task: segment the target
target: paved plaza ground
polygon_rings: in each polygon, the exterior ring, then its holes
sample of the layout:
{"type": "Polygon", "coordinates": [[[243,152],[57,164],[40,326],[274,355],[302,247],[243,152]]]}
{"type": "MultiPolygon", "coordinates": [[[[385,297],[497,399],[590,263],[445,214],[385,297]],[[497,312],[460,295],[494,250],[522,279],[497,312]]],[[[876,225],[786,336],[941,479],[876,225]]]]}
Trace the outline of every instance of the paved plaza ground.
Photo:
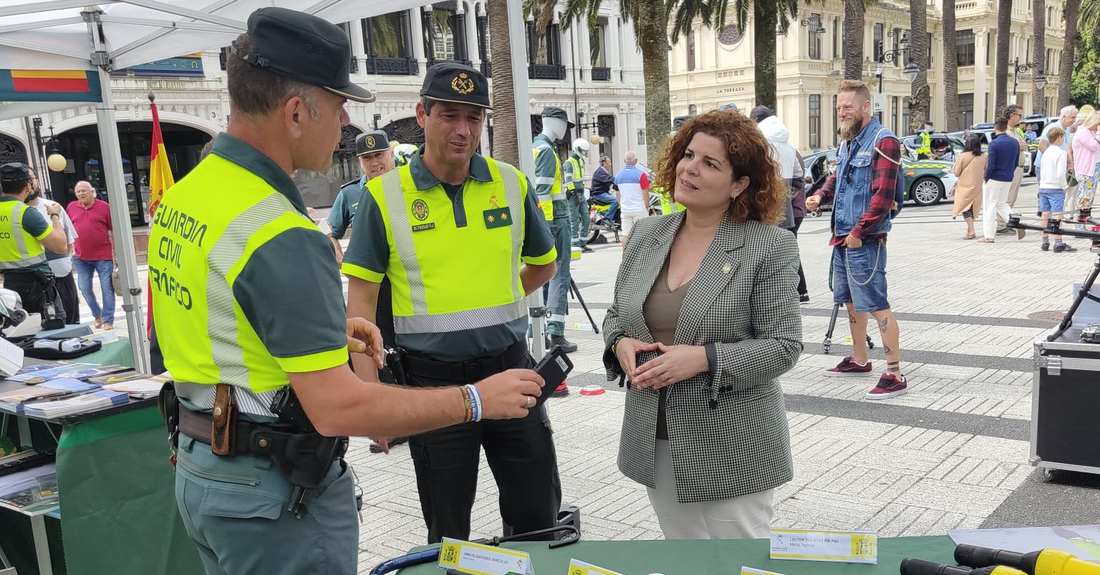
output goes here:
{"type": "MultiPolygon", "coordinates": [[[[950,220],[950,203],[929,207],[906,206],[890,234],[888,272],[891,302],[901,328],[902,368],[911,381],[909,394],[875,404],[862,399],[875,378],[830,380],[821,373],[849,352],[847,328],[842,315],[828,356],[821,351],[832,305],[828,284],[828,216],[806,220],[798,237],[812,300],[802,307],[805,350],[796,367],[782,377],[795,460],[795,480],[777,489],[775,527],[876,530],[883,536],[940,534],[958,528],[1095,523],[1100,511],[1100,477],[1070,474],[1057,483],[1044,483],[1040,472],[1028,464],[1031,404],[1033,340],[1056,323],[1048,312],[1066,311],[1072,299],[1072,283],[1083,281],[1096,259],[1083,240],[1070,240],[1082,250],[1071,255],[1039,251],[1037,232],[1018,242],[1014,236],[1000,236],[992,246],[963,240],[964,223],[950,220]]],[[[625,393],[605,378],[601,362],[602,336],[594,335],[581,308],[573,305],[567,324],[567,336],[581,346],[572,358],[577,367],[569,381],[573,394],[550,402],[565,501],[581,507],[583,537],[592,540],[656,539],[662,537],[644,489],[618,472],[616,461],[625,393]],[[608,393],[582,397],[576,390],[588,384],[607,385],[608,393]]],[[[360,572],[426,541],[407,444],[395,448],[390,455],[370,454],[366,439],[355,439],[349,454],[365,496],[360,539],[360,572]]],[[[574,278],[599,326],[611,301],[622,249],[613,243],[599,246],[573,265],[574,278]]],[[[471,538],[501,533],[495,483],[486,464],[482,463],[471,538]]],[[[1035,179],[1027,178],[1016,211],[1035,214],[1035,179]]],[[[880,344],[871,353],[878,373],[884,365],[880,344]]]]}

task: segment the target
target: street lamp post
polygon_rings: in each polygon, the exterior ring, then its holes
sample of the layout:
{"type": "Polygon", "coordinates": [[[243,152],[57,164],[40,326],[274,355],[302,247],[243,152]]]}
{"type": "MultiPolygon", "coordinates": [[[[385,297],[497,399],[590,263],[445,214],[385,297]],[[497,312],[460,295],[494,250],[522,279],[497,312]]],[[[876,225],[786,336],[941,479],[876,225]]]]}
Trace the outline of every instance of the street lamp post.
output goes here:
{"type": "MultiPolygon", "coordinates": [[[[799,22],[801,26],[812,30],[815,35],[823,35],[827,33],[818,14],[814,14],[809,17],[802,19],[799,22]]],[[[776,34],[778,36],[785,36],[786,32],[782,25],[777,25],[776,34]]]]}
{"type": "Polygon", "coordinates": [[[1028,63],[1020,64],[1017,56],[1014,61],[1013,98],[1013,103],[1016,103],[1018,76],[1020,72],[1025,72],[1030,69],[1034,69],[1039,70],[1035,78],[1035,84],[1040,91],[1046,86],[1046,79],[1039,63],[1028,63]]]}
{"type": "MultiPolygon", "coordinates": [[[[883,50],[878,59],[876,74],[878,81],[878,92],[880,95],[884,93],[884,83],[883,78],[884,64],[898,62],[903,55],[908,55],[909,49],[909,42],[908,33],[905,33],[900,40],[898,49],[888,50],[883,50]]],[[[918,67],[910,60],[903,70],[903,75],[909,83],[913,82],[920,71],[918,67]]],[[[883,121],[884,117],[879,120],[883,121]]]]}

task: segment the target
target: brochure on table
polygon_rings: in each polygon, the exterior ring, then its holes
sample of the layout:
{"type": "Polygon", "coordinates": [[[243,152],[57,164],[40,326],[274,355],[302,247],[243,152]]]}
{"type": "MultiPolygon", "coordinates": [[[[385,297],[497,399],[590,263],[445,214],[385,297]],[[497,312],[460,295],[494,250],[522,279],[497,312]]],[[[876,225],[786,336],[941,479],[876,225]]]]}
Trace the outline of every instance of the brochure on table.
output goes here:
{"type": "Polygon", "coordinates": [[[0,507],[18,512],[30,516],[47,514],[58,508],[58,493],[56,485],[56,463],[48,463],[43,465],[0,477],[0,507]]]}

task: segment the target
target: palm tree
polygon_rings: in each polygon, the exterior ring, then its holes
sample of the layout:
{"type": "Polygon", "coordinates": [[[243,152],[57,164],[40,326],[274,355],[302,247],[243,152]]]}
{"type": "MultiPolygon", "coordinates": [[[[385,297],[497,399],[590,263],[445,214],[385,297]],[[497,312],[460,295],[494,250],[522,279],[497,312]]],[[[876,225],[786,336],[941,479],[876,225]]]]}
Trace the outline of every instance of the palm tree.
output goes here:
{"type": "MultiPolygon", "coordinates": [[[[1058,88],[1057,105],[1060,108],[1069,104],[1072,84],[1075,54],[1075,47],[1078,35],[1078,14],[1080,6],[1080,0],[1066,0],[1064,8],[1065,30],[1064,47],[1060,63],[1058,88]]],[[[1095,2],[1087,2],[1086,6],[1095,4],[1095,2]]],[[[1086,14],[1081,14],[1083,22],[1086,14]]]]}
{"type": "Polygon", "coordinates": [[[927,82],[927,74],[929,54],[929,44],[927,30],[927,0],[910,0],[910,6],[911,28],[909,45],[910,49],[910,57],[920,71],[911,84],[910,128],[914,133],[919,129],[929,120],[930,100],[930,88],[927,82]]]}
{"type": "Polygon", "coordinates": [[[1009,69],[1009,55],[1012,0],[998,0],[997,40],[996,51],[995,78],[995,95],[993,117],[995,117],[1003,111],[1007,104],[1007,79],[1010,74],[1009,69]]]}
{"type": "MultiPolygon", "coordinates": [[[[724,26],[728,0],[667,0],[663,2],[651,0],[619,0],[620,14],[624,21],[632,22],[638,47],[642,54],[643,76],[645,80],[645,102],[647,151],[651,167],[655,167],[658,156],[671,129],[671,116],[669,103],[668,26],[673,23],[671,42],[675,43],[680,35],[690,30],[695,19],[699,17],[705,26],[724,26]]],[[[562,4],[560,11],[563,28],[567,29],[580,17],[594,27],[601,0],[561,0],[562,4]]],[[[536,28],[542,30],[550,25],[560,0],[525,0],[525,9],[535,16],[536,28]]],[[[775,25],[773,24],[769,37],[774,62],[775,25]]],[[[784,3],[792,3],[797,0],[778,0],[784,3]]],[[[774,95],[774,67],[773,63],[773,90],[774,95]]],[[[747,0],[737,0],[743,4],[747,0]]]]}
{"type": "Polygon", "coordinates": [[[960,127],[958,92],[958,72],[955,0],[943,0],[942,9],[943,13],[944,61],[943,70],[945,93],[945,113],[946,117],[945,126],[945,131],[950,132],[958,131],[960,127]]]}
{"type": "Polygon", "coordinates": [[[845,16],[843,27],[844,33],[843,41],[844,67],[844,78],[850,80],[863,80],[864,18],[867,1],[863,0],[844,0],[845,16]]]}
{"type": "MultiPolygon", "coordinates": [[[[756,62],[754,72],[754,84],[756,103],[776,110],[776,29],[780,28],[784,30],[788,27],[790,19],[797,16],[799,0],[735,0],[735,11],[739,29],[744,29],[748,16],[750,3],[753,9],[754,53],[756,62]]],[[[726,0],[716,0],[722,3],[726,0]]]]}
{"type": "MultiPolygon", "coordinates": [[[[494,110],[492,157],[515,166],[519,166],[519,148],[516,128],[517,116],[514,97],[512,60],[508,38],[508,0],[488,0],[486,7],[488,22],[489,38],[498,40],[488,47],[493,69],[492,98],[494,110]]],[[[524,114],[525,121],[528,116],[524,114]]]]}
{"type": "MultiPolygon", "coordinates": [[[[1038,78],[1046,73],[1046,50],[1045,46],[1046,26],[1046,0],[1033,0],[1032,7],[1034,26],[1034,44],[1032,56],[1030,62],[1037,63],[1038,67],[1033,75],[1033,81],[1037,82],[1038,78]]],[[[1033,86],[1033,112],[1046,115],[1044,92],[1036,82],[1033,86]]]]}

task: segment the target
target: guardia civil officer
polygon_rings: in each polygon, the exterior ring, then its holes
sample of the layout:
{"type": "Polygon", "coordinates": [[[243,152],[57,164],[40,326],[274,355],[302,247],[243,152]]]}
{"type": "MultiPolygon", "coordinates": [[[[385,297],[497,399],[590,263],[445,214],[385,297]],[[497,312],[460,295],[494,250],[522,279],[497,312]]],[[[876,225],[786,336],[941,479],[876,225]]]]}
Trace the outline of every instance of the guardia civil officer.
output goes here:
{"type": "MultiPolygon", "coordinates": [[[[360,201],[365,191],[365,182],[393,169],[395,165],[394,155],[391,150],[387,134],[380,129],[358,135],[355,142],[358,160],[363,174],[360,178],[347,183],[340,190],[327,219],[331,231],[329,235],[337,255],[337,263],[342,262],[343,252],[340,242],[353,220],[360,201]]],[[[388,279],[383,279],[378,296],[378,312],[374,321],[381,333],[384,345],[388,347],[394,345],[393,319],[391,309],[391,287],[388,279]]],[[[378,371],[378,380],[387,383],[395,383],[390,369],[384,368],[378,371]]],[[[370,451],[376,453],[388,451],[388,447],[384,447],[376,442],[371,442],[370,451]]],[[[395,438],[389,442],[390,447],[403,442],[408,438],[395,438]]]]}
{"type": "MultiPolygon", "coordinates": [[[[557,253],[557,270],[546,291],[546,306],[550,313],[547,329],[549,347],[559,346],[570,353],[577,351],[577,345],[564,338],[564,320],[568,310],[568,295],[571,278],[570,272],[571,250],[570,213],[575,211],[566,195],[561,162],[557,153],[557,142],[563,138],[568,127],[567,113],[559,107],[545,107],[542,113],[542,131],[533,141],[532,145],[535,163],[535,184],[540,206],[554,236],[557,253]]],[[[571,170],[569,187],[573,186],[573,174],[571,170]]]]}
{"type": "Polygon", "coordinates": [[[331,229],[330,237],[337,254],[337,262],[342,261],[343,253],[339,240],[343,238],[347,230],[351,225],[366,182],[371,179],[391,170],[395,167],[394,156],[390,148],[387,134],[380,129],[357,135],[355,146],[359,164],[363,173],[361,177],[345,184],[338,193],[327,219],[331,229]]]}
{"type": "MultiPolygon", "coordinates": [[[[373,317],[379,282],[385,274],[392,282],[396,341],[404,358],[394,361],[398,382],[426,389],[483,377],[511,368],[535,365],[526,348],[527,308],[523,298],[554,276],[556,250],[528,179],[512,166],[475,153],[490,104],[487,81],[480,72],[451,61],[428,68],[415,114],[425,133],[425,143],[406,165],[368,182],[341,271],[349,276],[348,313],[353,316],[373,317]]],[[[421,504],[430,543],[447,536],[466,540],[470,531],[470,514],[476,491],[480,449],[483,445],[500,492],[500,509],[507,531],[525,532],[555,525],[561,497],[555,449],[541,399],[527,418],[515,421],[470,423],[412,436],[409,441],[421,504]]],[[[371,363],[353,357],[357,373],[371,369],[371,363]]]]}
{"type": "MultiPolygon", "coordinates": [[[[36,210],[23,203],[34,190],[36,178],[30,168],[21,163],[10,163],[0,166],[0,186],[2,190],[0,197],[0,272],[4,277],[4,287],[18,293],[27,312],[43,314],[43,320],[47,319],[45,309],[47,302],[54,302],[56,291],[53,275],[47,261],[46,249],[56,253],[66,253],[67,241],[60,219],[61,206],[55,203],[47,208],[49,222],[36,210]]],[[[61,311],[54,313],[65,317],[61,311]]]]}
{"type": "Polygon", "coordinates": [[[154,217],[149,241],[166,249],[151,250],[149,268],[154,314],[160,340],[166,366],[175,378],[180,411],[174,416],[170,394],[162,397],[169,417],[178,417],[176,493],[185,528],[195,542],[208,573],[355,573],[357,569],[358,527],[352,476],[342,458],[348,435],[397,436],[485,418],[525,417],[541,389],[541,379],[529,370],[512,370],[472,385],[415,391],[363,380],[348,368],[348,349],[382,355],[377,328],[360,318],[347,319],[332,244],[306,215],[306,207],[289,174],[298,169],[327,170],[348,118],[344,101],[370,101],[371,94],[349,81],[350,43],[340,28],[311,15],[280,8],[263,8],[250,15],[246,33],[233,42],[227,72],[232,116],[226,133],[219,134],[212,153],[166,194],[154,217]]]}

